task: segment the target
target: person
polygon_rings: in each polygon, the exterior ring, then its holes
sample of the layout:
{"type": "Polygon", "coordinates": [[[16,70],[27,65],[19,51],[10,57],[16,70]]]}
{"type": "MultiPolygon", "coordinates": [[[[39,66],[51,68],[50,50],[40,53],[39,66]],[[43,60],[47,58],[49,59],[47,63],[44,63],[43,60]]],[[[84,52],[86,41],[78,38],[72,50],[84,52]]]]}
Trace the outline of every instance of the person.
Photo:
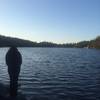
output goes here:
{"type": "Polygon", "coordinates": [[[8,72],[10,79],[10,96],[17,96],[18,84],[18,79],[19,75],[22,62],[22,57],[20,53],[17,48],[13,46],[12,48],[11,46],[6,55],[6,63],[8,67],[8,72]]]}

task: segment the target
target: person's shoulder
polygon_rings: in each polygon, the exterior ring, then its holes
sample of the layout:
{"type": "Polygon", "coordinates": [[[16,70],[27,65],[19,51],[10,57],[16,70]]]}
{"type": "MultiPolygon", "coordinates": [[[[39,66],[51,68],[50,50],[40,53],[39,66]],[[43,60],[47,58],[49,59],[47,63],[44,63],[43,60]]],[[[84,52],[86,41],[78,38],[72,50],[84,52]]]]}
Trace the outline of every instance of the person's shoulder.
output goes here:
{"type": "Polygon", "coordinates": [[[20,51],[17,51],[18,54],[21,55],[20,51]]]}
{"type": "Polygon", "coordinates": [[[20,52],[18,50],[17,53],[18,57],[22,58],[22,56],[20,52]]]}

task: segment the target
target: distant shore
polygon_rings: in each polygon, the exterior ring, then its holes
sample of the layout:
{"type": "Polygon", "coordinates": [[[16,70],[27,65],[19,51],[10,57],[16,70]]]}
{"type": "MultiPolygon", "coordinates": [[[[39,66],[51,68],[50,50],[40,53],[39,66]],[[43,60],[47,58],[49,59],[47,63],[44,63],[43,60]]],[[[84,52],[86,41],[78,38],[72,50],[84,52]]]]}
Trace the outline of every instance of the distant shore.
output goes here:
{"type": "Polygon", "coordinates": [[[11,46],[24,47],[52,47],[67,48],[98,48],[99,50],[100,46],[100,36],[97,37],[93,40],[87,41],[83,41],[75,43],[66,43],[60,44],[49,42],[38,42],[40,43],[29,41],[30,40],[25,40],[16,38],[8,37],[0,35],[0,47],[7,47],[11,46]]]}

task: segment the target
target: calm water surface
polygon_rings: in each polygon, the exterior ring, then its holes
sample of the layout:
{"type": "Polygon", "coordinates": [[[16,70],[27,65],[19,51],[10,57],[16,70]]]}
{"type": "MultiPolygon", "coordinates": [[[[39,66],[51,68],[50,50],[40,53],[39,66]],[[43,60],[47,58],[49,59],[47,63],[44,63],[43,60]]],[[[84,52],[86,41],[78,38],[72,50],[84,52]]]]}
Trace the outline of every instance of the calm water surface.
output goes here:
{"type": "MultiPolygon", "coordinates": [[[[19,80],[19,84],[21,84],[21,86],[19,86],[19,92],[23,93],[28,99],[33,100],[100,100],[100,54],[100,50],[90,49],[86,49],[60,48],[18,48],[21,53],[23,58],[23,62],[22,66],[19,80]]],[[[5,63],[5,55],[8,49],[9,48],[0,48],[0,82],[4,84],[9,84],[9,79],[7,71],[7,67],[5,63]]]]}

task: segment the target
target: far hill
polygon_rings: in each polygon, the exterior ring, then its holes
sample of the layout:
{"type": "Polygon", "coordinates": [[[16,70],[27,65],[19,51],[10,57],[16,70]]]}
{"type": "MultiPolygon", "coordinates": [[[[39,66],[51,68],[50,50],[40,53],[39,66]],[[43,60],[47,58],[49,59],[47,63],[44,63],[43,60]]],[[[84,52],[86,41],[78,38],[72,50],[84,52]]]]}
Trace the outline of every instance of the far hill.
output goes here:
{"type": "Polygon", "coordinates": [[[35,46],[36,42],[34,42],[27,40],[20,39],[16,38],[8,37],[0,35],[0,47],[7,47],[12,46],[25,47],[30,47],[35,46]]]}
{"type": "Polygon", "coordinates": [[[100,48],[100,37],[99,35],[96,39],[89,41],[83,41],[76,43],[72,43],[58,44],[50,42],[39,42],[41,43],[34,42],[27,40],[20,39],[16,38],[8,37],[1,35],[0,36],[0,47],[7,47],[11,46],[24,47],[56,47],[71,48],[85,48],[83,47],[90,48],[100,48]]]}
{"type": "Polygon", "coordinates": [[[72,47],[75,45],[71,43],[67,44],[58,44],[50,42],[44,42],[46,41],[38,43],[37,42],[33,42],[28,40],[24,40],[22,39],[9,37],[1,35],[0,36],[0,47],[7,47],[11,46],[24,47],[72,47]]]}
{"type": "Polygon", "coordinates": [[[99,36],[97,37],[96,38],[96,39],[90,41],[89,46],[91,48],[99,48],[100,50],[100,36],[99,36]]]}

